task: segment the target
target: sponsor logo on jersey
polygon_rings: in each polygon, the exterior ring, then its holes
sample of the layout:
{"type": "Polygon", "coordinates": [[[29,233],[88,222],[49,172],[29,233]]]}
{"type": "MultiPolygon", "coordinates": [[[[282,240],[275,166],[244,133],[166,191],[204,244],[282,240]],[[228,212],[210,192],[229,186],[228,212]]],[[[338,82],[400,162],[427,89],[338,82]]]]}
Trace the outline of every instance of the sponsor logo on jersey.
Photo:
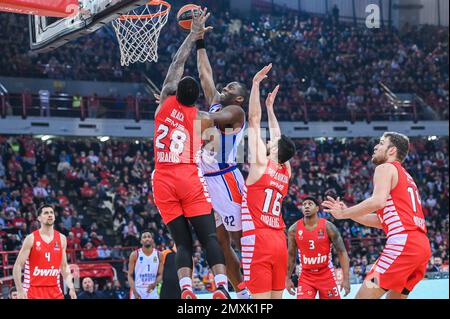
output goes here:
{"type": "Polygon", "coordinates": [[[323,255],[319,254],[315,257],[308,257],[304,255],[303,256],[303,264],[308,265],[312,265],[325,263],[327,260],[327,255],[323,255]]]}
{"type": "Polygon", "coordinates": [[[33,276],[52,277],[54,277],[59,276],[60,272],[60,269],[55,269],[53,266],[49,269],[41,269],[37,266],[36,266],[33,271],[33,276]]]}
{"type": "Polygon", "coordinates": [[[303,236],[303,230],[299,230],[298,233],[299,239],[302,240],[303,238],[302,234],[303,236]]]}
{"type": "Polygon", "coordinates": [[[36,243],[36,250],[39,251],[41,250],[41,243],[42,242],[38,241],[36,243]]]}
{"type": "Polygon", "coordinates": [[[143,260],[143,256],[140,256],[139,259],[139,260],[142,264],[143,260]]]}

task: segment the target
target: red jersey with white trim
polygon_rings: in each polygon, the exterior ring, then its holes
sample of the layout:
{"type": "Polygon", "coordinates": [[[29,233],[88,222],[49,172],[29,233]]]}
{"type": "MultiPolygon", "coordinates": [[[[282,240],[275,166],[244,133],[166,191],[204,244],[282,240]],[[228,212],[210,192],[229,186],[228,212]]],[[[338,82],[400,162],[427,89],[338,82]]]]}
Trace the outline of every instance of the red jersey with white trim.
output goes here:
{"type": "Polygon", "coordinates": [[[281,230],[285,229],[285,224],[281,214],[281,204],[288,191],[290,177],[286,165],[280,165],[270,159],[263,175],[256,183],[249,185],[245,184],[244,188],[244,192],[242,200],[242,227],[244,232],[259,229],[267,228],[281,230]]]}
{"type": "Polygon", "coordinates": [[[185,106],[178,102],[175,96],[169,96],[164,102],[155,118],[154,150],[155,158],[155,168],[171,166],[178,164],[198,164],[200,157],[200,152],[202,144],[201,138],[195,133],[194,126],[198,111],[197,107],[191,107],[185,106]]]}
{"type": "Polygon", "coordinates": [[[54,238],[50,243],[46,243],[41,236],[39,230],[33,232],[34,238],[33,245],[28,260],[26,261],[24,275],[24,282],[23,286],[26,291],[31,287],[49,287],[60,286],[60,270],[62,259],[62,245],[60,233],[54,230],[54,238]]]}
{"type": "Polygon", "coordinates": [[[396,167],[398,174],[398,182],[395,188],[391,190],[385,207],[377,211],[377,214],[382,224],[384,232],[385,232],[388,238],[396,234],[404,233],[414,231],[418,231],[426,234],[427,230],[418,189],[413,179],[400,163],[396,161],[397,162],[389,163],[396,167]]]}
{"type": "Polygon", "coordinates": [[[305,226],[303,218],[297,222],[296,235],[296,240],[299,256],[301,269],[310,270],[319,270],[329,266],[332,262],[331,249],[331,242],[327,234],[326,225],[327,221],[321,217],[318,223],[314,230],[308,230],[305,226]]]}

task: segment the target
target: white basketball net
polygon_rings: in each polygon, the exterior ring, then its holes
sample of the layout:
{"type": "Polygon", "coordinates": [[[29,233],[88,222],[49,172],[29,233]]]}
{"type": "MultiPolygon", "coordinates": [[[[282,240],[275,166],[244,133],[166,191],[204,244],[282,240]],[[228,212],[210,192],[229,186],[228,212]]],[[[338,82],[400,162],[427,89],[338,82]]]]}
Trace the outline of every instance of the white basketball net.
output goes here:
{"type": "Polygon", "coordinates": [[[163,1],[153,0],[147,4],[134,10],[112,22],[114,28],[118,39],[121,55],[121,66],[127,66],[132,63],[139,62],[143,63],[149,61],[157,62],[158,58],[158,41],[161,29],[167,22],[170,9],[170,5],[163,1]]]}

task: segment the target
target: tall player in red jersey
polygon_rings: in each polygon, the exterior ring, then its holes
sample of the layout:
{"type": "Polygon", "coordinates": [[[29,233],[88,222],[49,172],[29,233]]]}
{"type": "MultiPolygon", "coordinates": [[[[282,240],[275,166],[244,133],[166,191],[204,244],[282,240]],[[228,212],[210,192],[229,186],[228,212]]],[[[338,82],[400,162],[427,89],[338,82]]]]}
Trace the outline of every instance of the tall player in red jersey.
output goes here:
{"type": "Polygon", "coordinates": [[[289,256],[288,263],[288,268],[286,280],[286,288],[291,295],[294,295],[294,285],[291,279],[291,276],[294,269],[297,249],[300,262],[300,273],[298,278],[297,299],[315,299],[318,291],[320,299],[340,299],[339,289],[337,285],[334,268],[332,260],[331,244],[333,244],[338,254],[343,273],[343,281],[341,289],[345,289],[345,297],[349,294],[350,290],[349,271],[349,258],[342,238],[338,230],[334,224],[318,216],[320,205],[318,201],[312,197],[305,197],[302,205],[304,217],[292,225],[289,230],[288,235],[289,242],[288,247],[289,256]]]}
{"type": "Polygon", "coordinates": [[[194,16],[191,31],[176,54],[164,82],[160,99],[160,104],[155,113],[155,128],[154,141],[155,169],[152,175],[152,185],[155,203],[159,210],[163,220],[170,230],[177,247],[176,260],[180,285],[183,299],[192,299],[197,298],[192,290],[192,263],[193,247],[191,229],[189,223],[193,226],[199,240],[206,251],[206,258],[215,276],[215,282],[217,289],[213,295],[213,299],[222,299],[229,298],[228,289],[228,279],[226,275],[224,256],[217,239],[214,216],[212,212],[211,201],[204,178],[198,165],[202,144],[202,135],[207,128],[212,128],[217,125],[226,126],[233,122],[233,115],[226,110],[213,113],[200,112],[195,106],[200,92],[199,84],[191,77],[182,78],[186,61],[199,34],[206,32],[205,23],[209,16],[205,7],[198,16],[194,16]]]}
{"type": "Polygon", "coordinates": [[[265,79],[272,66],[270,63],[254,76],[249,105],[249,134],[250,168],[248,177],[246,181],[242,203],[242,221],[243,235],[241,239],[242,261],[244,276],[244,281],[253,299],[281,299],[284,288],[287,268],[287,250],[285,230],[285,225],[281,213],[281,204],[288,191],[291,169],[289,161],[295,154],[295,143],[282,134],[273,109],[273,105],[279,86],[269,95],[266,104],[269,122],[270,140],[267,145],[262,141],[260,124],[261,120],[260,89],[260,82],[265,79]]]}
{"type": "Polygon", "coordinates": [[[409,147],[409,139],[405,135],[393,132],[386,132],[381,138],[379,143],[375,146],[372,161],[376,166],[373,179],[374,188],[372,196],[359,204],[352,207],[346,207],[342,201],[330,197],[322,204],[336,219],[351,219],[367,226],[383,229],[387,237],[385,248],[367,276],[356,297],[361,299],[380,298],[388,291],[387,298],[406,298],[413,289],[424,277],[428,261],[431,255],[431,251],[417,186],[412,178],[402,165],[408,153],[409,147]],[[371,214],[374,210],[377,214],[371,214]]]}
{"type": "Polygon", "coordinates": [[[41,225],[40,229],[27,236],[19,253],[13,269],[13,275],[19,299],[65,299],[60,284],[60,276],[62,275],[69,289],[70,296],[73,300],[77,298],[70,270],[68,266],[66,253],[67,241],[65,236],[54,230],[55,217],[53,207],[49,205],[43,205],[38,210],[38,219],[41,225]],[[23,285],[22,282],[22,269],[25,267],[23,285]]]}

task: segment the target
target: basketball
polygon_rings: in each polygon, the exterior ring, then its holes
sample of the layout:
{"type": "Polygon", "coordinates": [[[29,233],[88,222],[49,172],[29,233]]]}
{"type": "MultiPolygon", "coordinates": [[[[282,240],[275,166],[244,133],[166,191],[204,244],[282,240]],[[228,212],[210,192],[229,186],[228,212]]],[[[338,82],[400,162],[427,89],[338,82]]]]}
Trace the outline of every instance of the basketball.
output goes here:
{"type": "Polygon", "coordinates": [[[186,30],[190,30],[191,28],[194,11],[195,13],[199,13],[202,11],[201,10],[200,6],[193,4],[188,4],[184,6],[178,11],[177,16],[178,23],[182,28],[186,30]]]}

